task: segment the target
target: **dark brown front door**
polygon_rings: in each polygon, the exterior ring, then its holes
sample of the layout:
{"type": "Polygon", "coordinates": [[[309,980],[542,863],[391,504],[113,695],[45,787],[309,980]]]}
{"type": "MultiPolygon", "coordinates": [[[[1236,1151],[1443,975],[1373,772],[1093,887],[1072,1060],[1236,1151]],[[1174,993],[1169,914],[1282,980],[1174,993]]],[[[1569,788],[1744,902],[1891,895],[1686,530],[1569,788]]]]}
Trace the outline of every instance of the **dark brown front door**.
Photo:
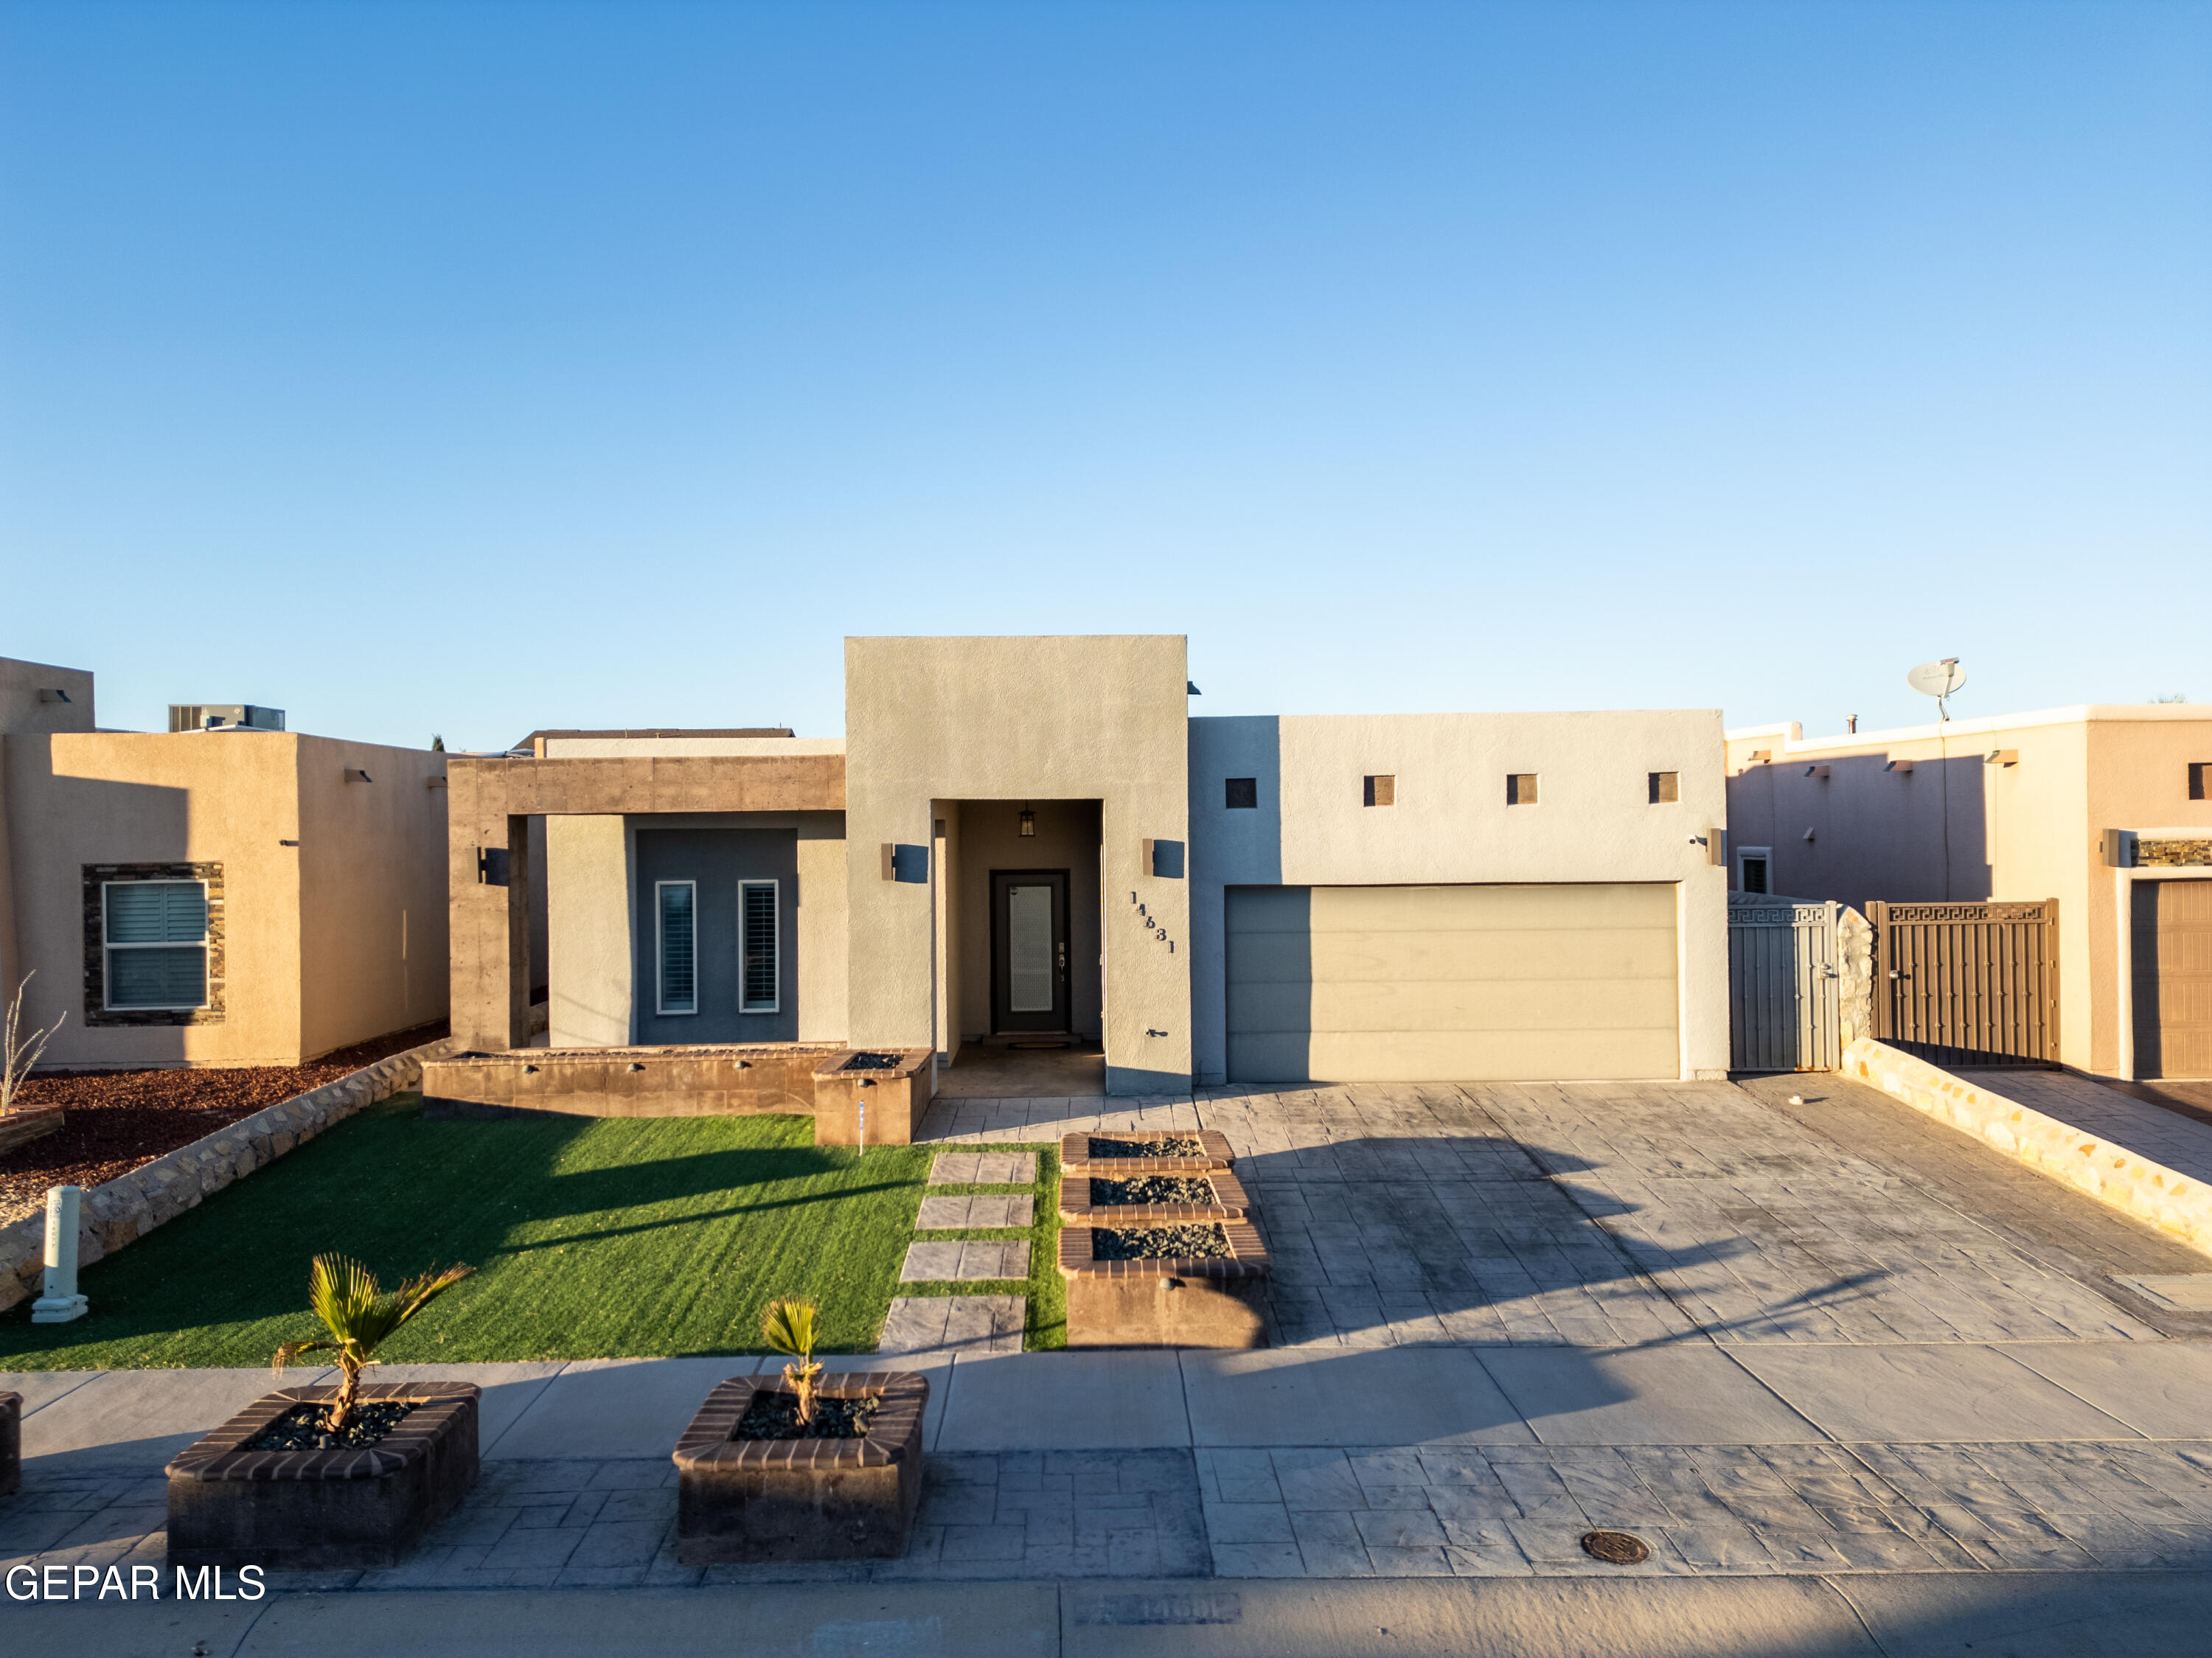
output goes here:
{"type": "Polygon", "coordinates": [[[994,872],[992,875],[992,1024],[994,1033],[1065,1032],[1071,1029],[1068,950],[1068,871],[994,872]]]}

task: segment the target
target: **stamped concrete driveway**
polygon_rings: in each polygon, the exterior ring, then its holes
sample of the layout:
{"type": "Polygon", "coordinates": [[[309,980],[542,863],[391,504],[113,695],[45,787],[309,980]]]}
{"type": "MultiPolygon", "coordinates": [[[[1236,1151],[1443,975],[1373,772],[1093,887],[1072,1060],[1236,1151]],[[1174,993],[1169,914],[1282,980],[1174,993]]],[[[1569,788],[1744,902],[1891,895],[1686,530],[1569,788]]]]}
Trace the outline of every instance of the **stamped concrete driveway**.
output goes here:
{"type": "MultiPolygon", "coordinates": [[[[2122,1306],[2075,1249],[2061,1256],[1976,1211],[1980,1193],[1954,1169],[1948,1188],[1841,1144],[1810,1109],[1793,1111],[1730,1084],[1359,1085],[1285,1090],[1215,1090],[1196,1096],[1198,1120],[1229,1137],[1266,1220],[1279,1339],[1289,1345],[1568,1345],[1619,1348],[1699,1333],[1723,1344],[2028,1343],[2159,1339],[2160,1330],[2122,1306]]],[[[2185,1272],[2208,1264],[2147,1233],[2114,1271],[2152,1258],[2185,1272]]],[[[2002,1159],[1954,1135],[1968,1162],[1987,1163],[1991,1194],[2006,1187],[2002,1159]]],[[[1857,1085],[1807,1077],[1795,1089],[1840,1100],[1857,1085]]],[[[2097,1206],[2051,1182],[2041,1182],[2056,1212],[2097,1206]]],[[[1900,1128],[1912,1114],[1874,1096],[1900,1128]]]]}

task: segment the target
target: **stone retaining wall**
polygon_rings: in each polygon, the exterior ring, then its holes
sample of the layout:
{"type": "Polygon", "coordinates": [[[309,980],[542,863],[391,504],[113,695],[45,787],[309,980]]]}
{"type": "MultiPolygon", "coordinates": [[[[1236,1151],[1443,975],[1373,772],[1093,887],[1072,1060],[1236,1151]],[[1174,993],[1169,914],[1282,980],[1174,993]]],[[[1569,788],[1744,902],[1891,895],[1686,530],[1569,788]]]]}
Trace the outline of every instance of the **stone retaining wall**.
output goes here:
{"type": "Polygon", "coordinates": [[[1843,1074],[1867,1082],[1914,1108],[1967,1133],[2008,1157],[2157,1228],[2200,1252],[2212,1256],[2212,1188],[2117,1145],[2034,1110],[1881,1042],[1862,1038],[1843,1052],[1843,1074]]]}
{"type": "MultiPolygon", "coordinates": [[[[418,1084],[424,1060],[445,1052],[453,1044],[449,1037],[385,1059],[345,1077],[264,1109],[86,1192],[82,1202],[79,1266],[88,1266],[113,1253],[366,1106],[418,1084]]],[[[38,1294],[44,1265],[44,1212],[0,1230],[0,1309],[38,1294]]]]}

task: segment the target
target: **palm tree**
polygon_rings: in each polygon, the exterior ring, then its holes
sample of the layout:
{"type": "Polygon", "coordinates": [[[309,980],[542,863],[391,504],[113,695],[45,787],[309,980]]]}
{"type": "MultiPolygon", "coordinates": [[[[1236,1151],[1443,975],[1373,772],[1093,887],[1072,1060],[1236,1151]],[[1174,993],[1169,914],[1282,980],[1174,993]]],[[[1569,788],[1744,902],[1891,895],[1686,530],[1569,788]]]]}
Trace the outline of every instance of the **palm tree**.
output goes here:
{"type": "Polygon", "coordinates": [[[817,1307],[812,1301],[801,1297],[786,1297],[771,1302],[765,1311],[763,1327],[764,1339],[774,1351],[792,1355],[796,1362],[784,1365],[782,1376],[798,1398],[798,1420],[802,1426],[811,1424],[814,1418],[815,1397],[823,1366],[811,1357],[817,1337],[817,1307]]]}
{"type": "Polygon", "coordinates": [[[332,1351],[343,1378],[327,1419],[326,1431],[336,1432],[343,1427],[356,1403],[361,1371],[374,1360],[375,1349],[436,1297],[476,1270],[464,1264],[407,1279],[394,1292],[382,1292],[375,1276],[357,1261],[335,1255],[319,1255],[312,1261],[310,1304],[328,1331],[331,1339],[283,1344],[275,1352],[272,1369],[280,1374],[286,1363],[315,1351],[332,1351]]]}

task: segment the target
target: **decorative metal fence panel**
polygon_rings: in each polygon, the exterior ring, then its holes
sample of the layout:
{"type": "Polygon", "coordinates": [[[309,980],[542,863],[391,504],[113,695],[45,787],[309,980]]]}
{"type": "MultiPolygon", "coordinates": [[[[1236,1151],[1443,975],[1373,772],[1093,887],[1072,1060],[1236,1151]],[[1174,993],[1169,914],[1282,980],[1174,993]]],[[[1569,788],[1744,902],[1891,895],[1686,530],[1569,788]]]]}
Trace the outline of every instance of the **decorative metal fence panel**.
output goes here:
{"type": "Polygon", "coordinates": [[[1875,934],[1875,1013],[1877,1038],[1942,1066],[2057,1065],[2059,1059],[2058,906],[2055,899],[2032,902],[1869,903],[1865,909],[1875,934]]]}
{"type": "Polygon", "coordinates": [[[1840,1063],[1840,1007],[1837,956],[1838,904],[1775,902],[1731,902],[1729,913],[1732,1069],[1745,1071],[1835,1070],[1840,1063]]]}

